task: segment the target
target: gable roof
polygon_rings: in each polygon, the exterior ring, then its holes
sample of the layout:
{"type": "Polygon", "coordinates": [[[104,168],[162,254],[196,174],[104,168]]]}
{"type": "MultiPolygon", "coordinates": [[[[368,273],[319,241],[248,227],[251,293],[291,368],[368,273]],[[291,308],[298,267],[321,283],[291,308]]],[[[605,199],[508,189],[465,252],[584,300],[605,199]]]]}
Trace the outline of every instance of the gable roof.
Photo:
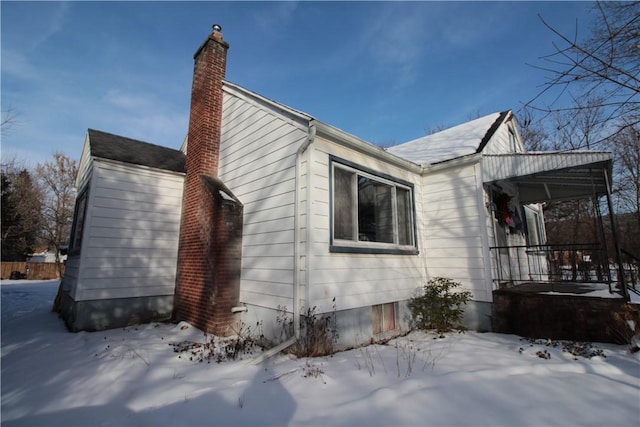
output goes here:
{"type": "Polygon", "coordinates": [[[499,127],[505,120],[511,111],[497,112],[447,129],[439,132],[388,148],[387,151],[412,162],[422,165],[434,164],[481,152],[499,127]]]}
{"type": "Polygon", "coordinates": [[[336,142],[343,144],[362,153],[373,156],[398,165],[402,167],[411,169],[420,172],[420,166],[415,163],[396,155],[391,155],[384,149],[347,132],[326,123],[309,114],[272,100],[246,88],[223,79],[223,89],[237,96],[241,96],[252,101],[259,101],[259,103],[281,114],[288,116],[298,123],[302,123],[305,127],[309,128],[314,127],[317,134],[336,142]]]}
{"type": "Polygon", "coordinates": [[[176,172],[185,172],[185,155],[181,151],[129,138],[108,133],[92,129],[88,129],[90,152],[91,156],[99,158],[114,160],[126,163],[139,165],[176,172]]]}

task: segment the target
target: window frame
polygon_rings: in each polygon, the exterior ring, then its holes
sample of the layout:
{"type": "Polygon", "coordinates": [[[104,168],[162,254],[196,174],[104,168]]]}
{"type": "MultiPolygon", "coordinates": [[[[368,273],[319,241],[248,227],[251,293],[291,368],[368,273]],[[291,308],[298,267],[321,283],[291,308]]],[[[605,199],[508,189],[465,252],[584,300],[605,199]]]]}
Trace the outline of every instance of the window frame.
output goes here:
{"type": "MultiPolygon", "coordinates": [[[[391,176],[329,154],[329,187],[330,253],[359,253],[405,255],[415,255],[419,253],[418,247],[414,184],[410,182],[391,176]],[[392,200],[391,204],[394,242],[390,243],[342,239],[335,238],[335,182],[334,171],[336,167],[377,182],[392,187],[392,200]],[[398,204],[396,188],[400,188],[409,192],[409,206],[407,212],[410,216],[409,230],[411,234],[412,243],[405,245],[398,244],[399,237],[398,216],[397,208],[398,204]]],[[[357,215],[358,207],[357,179],[356,179],[352,213],[354,220],[354,238],[358,235],[357,229],[358,225],[357,215]]]]}
{"type": "Polygon", "coordinates": [[[85,229],[89,198],[89,185],[87,184],[85,188],[79,193],[76,199],[74,210],[74,214],[69,242],[69,256],[77,255],[80,253],[82,246],[82,241],[85,229]]]}
{"type": "Polygon", "coordinates": [[[388,303],[378,304],[372,306],[372,329],[373,335],[377,336],[392,333],[398,329],[397,303],[393,302],[388,303]],[[384,316],[390,309],[391,313],[390,317],[384,316]]]}
{"type": "Polygon", "coordinates": [[[539,209],[536,209],[529,205],[523,205],[523,215],[526,226],[526,241],[528,246],[541,246],[546,245],[546,237],[544,233],[544,225],[541,219],[541,213],[539,209]]]}

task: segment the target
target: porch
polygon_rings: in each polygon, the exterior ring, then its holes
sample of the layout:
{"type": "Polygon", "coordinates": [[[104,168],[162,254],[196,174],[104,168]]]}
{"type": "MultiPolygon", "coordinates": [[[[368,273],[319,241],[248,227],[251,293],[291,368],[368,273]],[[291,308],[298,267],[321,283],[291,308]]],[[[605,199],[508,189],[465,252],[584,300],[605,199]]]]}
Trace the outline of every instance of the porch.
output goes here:
{"type": "Polygon", "coordinates": [[[620,246],[611,198],[611,180],[612,162],[610,153],[582,152],[523,153],[486,156],[484,181],[491,195],[493,231],[496,243],[490,248],[493,286],[492,329],[496,332],[517,334],[524,337],[622,343],[628,343],[631,336],[640,331],[640,305],[629,303],[629,292],[637,292],[639,261],[628,256],[620,246]],[[516,216],[526,205],[577,199],[590,199],[597,214],[598,226],[595,242],[589,244],[569,242],[562,244],[548,244],[541,218],[534,220],[524,212],[518,223],[516,216]],[[608,212],[609,233],[605,233],[601,208],[608,212]]]}
{"type": "Polygon", "coordinates": [[[528,245],[498,246],[490,248],[492,262],[495,267],[494,276],[494,289],[511,289],[517,292],[549,292],[583,294],[594,290],[594,284],[598,284],[598,289],[602,291],[607,290],[609,294],[616,294],[625,299],[629,292],[640,293],[640,261],[624,251],[619,262],[613,262],[609,256],[605,247],[599,244],[546,244],[544,245],[528,245]],[[626,289],[621,289],[621,283],[626,284],[626,289]]]}
{"type": "Polygon", "coordinates": [[[484,157],[484,182],[488,189],[491,198],[494,245],[489,249],[493,268],[492,278],[495,289],[501,290],[526,283],[532,289],[548,286],[564,289],[571,283],[605,283],[610,293],[617,293],[625,300],[629,299],[627,283],[635,289],[638,281],[638,260],[624,260],[611,199],[611,183],[612,163],[611,154],[604,152],[543,152],[490,155],[484,157]],[[599,224],[594,243],[578,243],[547,244],[541,212],[534,212],[535,218],[528,217],[525,207],[544,203],[580,199],[590,199],[599,224]],[[607,209],[610,233],[606,233],[601,209],[607,209]]]}

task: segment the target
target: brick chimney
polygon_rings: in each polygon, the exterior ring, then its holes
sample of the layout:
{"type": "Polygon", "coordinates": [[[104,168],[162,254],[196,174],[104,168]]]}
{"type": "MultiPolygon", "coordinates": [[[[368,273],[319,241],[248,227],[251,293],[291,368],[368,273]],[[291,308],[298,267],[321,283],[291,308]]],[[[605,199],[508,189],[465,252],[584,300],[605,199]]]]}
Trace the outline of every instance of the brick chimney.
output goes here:
{"type": "MultiPolygon", "coordinates": [[[[194,67],[188,135],[185,178],[174,304],[174,320],[186,321],[208,333],[224,336],[231,332],[229,328],[235,318],[230,309],[239,304],[240,250],[237,228],[229,232],[229,220],[221,210],[222,205],[232,202],[240,205],[240,243],[242,232],[242,211],[240,202],[233,196],[220,199],[220,194],[212,189],[210,182],[217,182],[223,101],[222,82],[225,76],[227,50],[229,46],[222,38],[220,26],[214,25],[213,30],[194,55],[194,67]],[[229,235],[221,239],[221,232],[229,235]]],[[[223,188],[223,192],[230,193],[229,189],[223,188]]]]}

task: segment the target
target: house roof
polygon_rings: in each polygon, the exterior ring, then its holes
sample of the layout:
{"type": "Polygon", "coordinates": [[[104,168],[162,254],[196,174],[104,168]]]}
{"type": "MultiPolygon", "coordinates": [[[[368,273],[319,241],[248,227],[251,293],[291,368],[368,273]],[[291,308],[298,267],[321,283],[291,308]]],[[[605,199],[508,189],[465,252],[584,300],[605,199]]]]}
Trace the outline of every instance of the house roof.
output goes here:
{"type": "Polygon", "coordinates": [[[481,152],[494,134],[500,124],[504,122],[510,111],[498,112],[458,125],[439,132],[388,148],[387,152],[421,165],[426,165],[438,163],[464,156],[481,152]]]}
{"type": "Polygon", "coordinates": [[[149,143],[92,129],[88,129],[89,144],[91,156],[101,158],[113,160],[176,172],[185,172],[185,155],[181,151],[149,143]]]}
{"type": "MultiPolygon", "coordinates": [[[[237,94],[241,93],[282,113],[296,119],[306,126],[314,125],[318,130],[340,142],[346,143],[369,154],[402,162],[405,167],[419,167],[438,163],[481,152],[495,133],[498,128],[510,115],[512,111],[497,112],[453,127],[445,130],[385,149],[379,147],[327,124],[308,114],[267,98],[241,86],[224,80],[224,88],[237,94]]],[[[185,156],[183,150],[176,150],[100,131],[89,129],[89,136],[92,156],[179,172],[185,172],[185,156]]],[[[183,145],[186,151],[186,137],[183,145]]]]}

